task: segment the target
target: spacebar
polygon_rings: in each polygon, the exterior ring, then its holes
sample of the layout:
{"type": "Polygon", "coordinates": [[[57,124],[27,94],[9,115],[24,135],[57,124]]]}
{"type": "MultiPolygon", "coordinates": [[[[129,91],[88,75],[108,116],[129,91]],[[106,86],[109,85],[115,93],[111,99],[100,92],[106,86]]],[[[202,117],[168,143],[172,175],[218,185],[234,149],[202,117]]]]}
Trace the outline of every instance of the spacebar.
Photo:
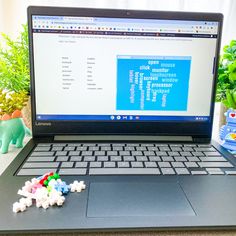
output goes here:
{"type": "Polygon", "coordinates": [[[90,169],[89,170],[89,175],[160,175],[160,172],[158,168],[122,168],[92,168],[90,169]]]}

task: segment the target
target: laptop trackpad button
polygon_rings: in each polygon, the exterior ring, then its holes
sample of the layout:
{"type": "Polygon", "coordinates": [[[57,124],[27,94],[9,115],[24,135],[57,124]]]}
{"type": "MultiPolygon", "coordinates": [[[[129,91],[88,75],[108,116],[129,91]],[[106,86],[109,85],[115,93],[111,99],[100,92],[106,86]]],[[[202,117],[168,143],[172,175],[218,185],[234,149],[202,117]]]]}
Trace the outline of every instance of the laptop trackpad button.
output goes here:
{"type": "Polygon", "coordinates": [[[183,191],[178,183],[149,183],[143,182],[139,183],[123,182],[117,183],[91,183],[89,191],[89,199],[87,211],[87,217],[109,217],[132,216],[194,216],[195,214],[183,191]]]}

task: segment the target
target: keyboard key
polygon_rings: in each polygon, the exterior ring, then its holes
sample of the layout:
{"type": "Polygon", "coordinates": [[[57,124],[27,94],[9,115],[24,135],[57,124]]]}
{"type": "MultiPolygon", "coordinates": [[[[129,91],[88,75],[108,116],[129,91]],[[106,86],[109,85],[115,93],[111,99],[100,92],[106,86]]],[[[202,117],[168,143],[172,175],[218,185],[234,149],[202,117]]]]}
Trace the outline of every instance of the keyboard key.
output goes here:
{"type": "Polygon", "coordinates": [[[89,161],[95,161],[95,157],[93,156],[85,156],[83,160],[86,162],[89,161]]]}
{"type": "Polygon", "coordinates": [[[145,167],[150,168],[152,168],[157,167],[157,166],[156,162],[145,162],[144,165],[145,163],[145,167]]]}
{"type": "Polygon", "coordinates": [[[153,151],[144,151],[144,155],[147,156],[155,156],[155,152],[153,151]]]}
{"type": "Polygon", "coordinates": [[[125,162],[128,161],[135,161],[135,160],[134,156],[124,156],[123,158],[125,162]]]}
{"type": "Polygon", "coordinates": [[[84,168],[88,166],[88,162],[76,162],[76,163],[75,167],[78,168],[84,168]]]}
{"type": "Polygon", "coordinates": [[[59,163],[57,162],[26,162],[23,166],[22,168],[57,168],[59,165],[59,163]]]}
{"type": "Polygon", "coordinates": [[[30,168],[32,169],[22,169],[16,174],[19,176],[29,176],[33,175],[31,176],[44,175],[45,173],[52,172],[56,172],[57,170],[57,168],[46,168],[48,169],[42,168],[38,169],[34,169],[30,168]]]}
{"type": "Polygon", "coordinates": [[[175,171],[171,168],[161,168],[161,171],[163,175],[175,175],[175,171]]]}
{"type": "MultiPolygon", "coordinates": [[[[59,175],[86,175],[86,173],[87,169],[85,167],[84,169],[80,168],[67,168],[63,169],[60,169],[59,171],[59,175]]],[[[46,173],[45,171],[44,173],[46,173]]]]}
{"type": "Polygon", "coordinates": [[[122,160],[121,156],[111,156],[110,159],[112,161],[122,161],[122,160]]]}
{"type": "Polygon", "coordinates": [[[216,156],[214,157],[218,156],[220,156],[222,155],[218,152],[202,152],[207,156],[216,156]]]}
{"type": "Polygon", "coordinates": [[[199,167],[196,162],[186,162],[184,163],[186,167],[191,168],[195,168],[199,167]]]}
{"type": "Polygon", "coordinates": [[[107,155],[110,156],[117,156],[118,154],[118,152],[116,151],[107,151],[107,155]]]}
{"type": "Polygon", "coordinates": [[[141,151],[131,151],[131,155],[134,156],[143,156],[143,152],[141,151]]]}
{"type": "Polygon", "coordinates": [[[219,168],[206,168],[206,171],[211,175],[224,175],[224,172],[219,168]]]}
{"type": "Polygon", "coordinates": [[[58,156],[56,159],[56,161],[61,162],[67,162],[69,158],[69,156],[58,156]]]}
{"type": "Polygon", "coordinates": [[[104,146],[106,147],[101,147],[100,151],[101,150],[102,151],[111,151],[111,147],[109,146],[104,146]]]}
{"type": "Polygon", "coordinates": [[[95,151],[94,154],[96,156],[105,156],[105,151],[95,151]]]}
{"type": "Polygon", "coordinates": [[[183,151],[185,152],[180,152],[180,155],[183,156],[192,156],[191,152],[183,151]]]}
{"type": "Polygon", "coordinates": [[[189,175],[190,173],[187,168],[175,168],[176,173],[179,175],[189,175]]]}
{"type": "Polygon", "coordinates": [[[165,167],[171,167],[171,166],[169,162],[158,162],[158,166],[162,168],[165,167]]]}
{"type": "Polygon", "coordinates": [[[58,156],[66,156],[68,152],[66,151],[57,151],[55,155],[58,156]]]}
{"type": "Polygon", "coordinates": [[[172,162],[171,165],[176,168],[182,168],[183,167],[184,168],[185,167],[183,163],[184,162],[172,162]]]}
{"type": "Polygon", "coordinates": [[[236,171],[226,171],[224,172],[228,175],[236,175],[236,171]]]}
{"type": "Polygon", "coordinates": [[[217,167],[227,168],[230,167],[234,167],[231,163],[227,162],[200,162],[198,163],[200,167],[207,168],[214,167],[212,168],[217,167]]]}
{"type": "Polygon", "coordinates": [[[64,151],[74,151],[75,149],[76,148],[71,146],[70,147],[66,147],[65,146],[64,151]]]}
{"type": "Polygon", "coordinates": [[[147,151],[147,148],[142,146],[140,147],[136,147],[136,150],[139,151],[147,151]]]}
{"type": "Polygon", "coordinates": [[[191,174],[194,175],[207,175],[207,172],[205,171],[191,171],[191,174]]]}
{"type": "Polygon", "coordinates": [[[200,160],[204,162],[227,162],[227,161],[224,157],[218,156],[214,157],[216,156],[210,156],[206,157],[199,157],[200,160]]]}
{"type": "Polygon", "coordinates": [[[184,152],[191,152],[195,150],[191,147],[184,147],[182,148],[184,152]]]}
{"type": "Polygon", "coordinates": [[[116,147],[113,147],[112,150],[115,151],[123,151],[123,147],[118,147],[120,146],[116,147]]]}
{"type": "Polygon", "coordinates": [[[46,162],[44,161],[49,162],[53,162],[55,160],[55,156],[38,156],[40,157],[36,156],[31,156],[26,160],[29,162],[46,162]]]}
{"type": "Polygon", "coordinates": [[[156,151],[156,155],[159,156],[168,156],[167,152],[161,151],[156,151]]]}
{"type": "Polygon", "coordinates": [[[97,159],[97,161],[108,161],[108,156],[98,156],[97,159]]]}
{"type": "Polygon", "coordinates": [[[162,151],[171,151],[169,147],[168,146],[166,147],[159,147],[159,150],[162,151]]]}
{"type": "Polygon", "coordinates": [[[174,157],[175,161],[180,162],[188,161],[187,160],[185,157],[181,156],[176,156],[174,157]]]}
{"type": "Polygon", "coordinates": [[[119,155],[120,154],[122,156],[129,156],[130,154],[130,152],[128,151],[120,151],[119,155]]]}
{"type": "Polygon", "coordinates": [[[45,146],[41,147],[36,147],[34,150],[34,152],[49,151],[51,147],[49,146],[43,147],[45,146]]]}
{"type": "Polygon", "coordinates": [[[90,162],[90,168],[101,168],[102,166],[102,162],[90,162]]]}
{"type": "Polygon", "coordinates": [[[124,150],[127,151],[135,151],[135,148],[133,147],[124,147],[124,150]]]}
{"type": "Polygon", "coordinates": [[[129,162],[118,162],[118,168],[129,168],[130,166],[129,162]]]}
{"type": "Polygon", "coordinates": [[[54,147],[50,150],[53,151],[62,151],[63,149],[63,147],[57,146],[59,147],[54,147]]]}
{"type": "Polygon", "coordinates": [[[54,152],[35,152],[31,153],[31,156],[53,156],[54,154],[54,152]]]}
{"type": "Polygon", "coordinates": [[[181,152],[182,150],[182,148],[178,147],[171,147],[171,151],[174,152],[181,152]]]}
{"type": "Polygon", "coordinates": [[[114,162],[104,162],[104,167],[107,168],[115,168],[116,167],[116,163],[114,162]]]}
{"type": "Polygon", "coordinates": [[[82,161],[82,157],[80,156],[71,156],[70,161],[82,161]]]}
{"type": "Polygon", "coordinates": [[[199,157],[202,156],[206,156],[202,153],[204,152],[192,152],[192,155],[199,157]]]}
{"type": "Polygon", "coordinates": [[[91,168],[89,171],[89,175],[160,175],[160,172],[158,168],[99,168],[95,169],[91,168]]]}
{"type": "Polygon", "coordinates": [[[161,157],[163,162],[170,162],[174,161],[174,158],[170,156],[164,156],[162,157],[161,157]]]}
{"type": "Polygon", "coordinates": [[[81,152],[79,151],[70,151],[68,155],[71,156],[79,156],[81,152]]]}
{"type": "Polygon", "coordinates": [[[77,146],[76,151],[87,151],[88,148],[86,147],[78,147],[77,146]]]}
{"type": "Polygon", "coordinates": [[[150,156],[148,157],[150,161],[161,161],[161,158],[158,156],[150,156]]]}
{"type": "Polygon", "coordinates": [[[84,156],[92,156],[93,154],[93,152],[91,151],[82,151],[81,155],[84,156]]]}
{"type": "Polygon", "coordinates": [[[59,167],[64,168],[72,168],[74,164],[74,162],[62,162],[61,166],[59,167]]]}
{"type": "Polygon", "coordinates": [[[141,162],[131,162],[131,167],[134,168],[142,168],[143,167],[143,163],[141,162]]]}
{"type": "Polygon", "coordinates": [[[177,156],[180,156],[179,152],[168,152],[169,157],[170,156],[175,156],[173,157],[177,156]]]}
{"type": "Polygon", "coordinates": [[[36,147],[44,147],[51,146],[51,144],[49,143],[40,143],[36,145],[38,146],[36,147]]]}
{"type": "Polygon", "coordinates": [[[136,156],[136,160],[139,161],[148,161],[148,158],[145,156],[136,156]]]}
{"type": "Polygon", "coordinates": [[[53,143],[52,145],[53,147],[57,146],[64,147],[68,145],[65,143],[53,143]]]}
{"type": "Polygon", "coordinates": [[[201,160],[198,158],[199,157],[194,156],[188,156],[186,157],[188,161],[193,162],[197,162],[201,160]]]}

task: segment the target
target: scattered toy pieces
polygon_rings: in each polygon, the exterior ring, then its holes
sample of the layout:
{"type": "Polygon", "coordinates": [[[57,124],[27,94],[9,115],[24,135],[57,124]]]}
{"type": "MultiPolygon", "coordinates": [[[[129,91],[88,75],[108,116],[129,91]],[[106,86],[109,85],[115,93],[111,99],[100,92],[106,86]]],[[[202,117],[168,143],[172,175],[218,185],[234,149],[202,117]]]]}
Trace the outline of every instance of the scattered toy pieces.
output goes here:
{"type": "Polygon", "coordinates": [[[79,181],[75,180],[71,185],[70,183],[70,191],[73,192],[80,192],[86,188],[86,184],[85,186],[84,181],[77,182],[79,181]]]}
{"type": "Polygon", "coordinates": [[[17,191],[19,195],[23,196],[19,201],[13,204],[13,212],[17,213],[25,211],[27,207],[32,206],[35,202],[36,207],[40,208],[41,207],[45,209],[49,208],[51,206],[62,206],[65,201],[65,197],[62,195],[66,195],[70,192],[80,192],[86,188],[84,181],[80,181],[75,180],[72,184],[68,185],[67,186],[66,182],[61,180],[59,174],[51,172],[36,178],[34,178],[30,181],[26,181],[24,186],[17,191]]]}

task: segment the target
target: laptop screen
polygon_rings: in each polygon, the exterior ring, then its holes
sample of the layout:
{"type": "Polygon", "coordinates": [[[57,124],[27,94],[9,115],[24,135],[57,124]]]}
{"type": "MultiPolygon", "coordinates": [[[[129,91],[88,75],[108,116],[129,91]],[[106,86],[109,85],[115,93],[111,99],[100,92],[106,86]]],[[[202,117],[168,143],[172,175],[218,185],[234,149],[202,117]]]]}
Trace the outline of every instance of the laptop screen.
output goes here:
{"type": "Polygon", "coordinates": [[[207,21],[164,20],[146,19],[55,16],[32,15],[34,75],[35,79],[36,121],[55,121],[59,120],[68,121],[74,120],[85,121],[109,121],[113,122],[122,121],[185,121],[208,122],[210,118],[211,100],[213,85],[214,70],[217,41],[218,23],[207,21]]]}

